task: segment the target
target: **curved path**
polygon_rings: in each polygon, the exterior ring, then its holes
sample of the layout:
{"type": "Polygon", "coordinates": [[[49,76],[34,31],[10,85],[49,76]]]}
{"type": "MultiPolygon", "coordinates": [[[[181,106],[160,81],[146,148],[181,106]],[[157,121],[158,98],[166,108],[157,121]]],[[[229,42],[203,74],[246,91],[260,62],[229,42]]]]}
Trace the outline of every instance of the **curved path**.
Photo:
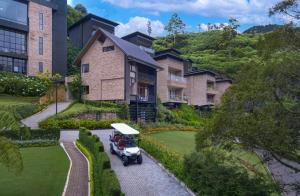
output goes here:
{"type": "Polygon", "coordinates": [[[88,181],[89,183],[88,168],[88,164],[86,159],[78,150],[73,142],[64,142],[63,144],[66,151],[68,155],[71,160],[71,168],[63,196],[88,196],[89,194],[89,186],[88,181]]]}
{"type": "MultiPolygon", "coordinates": [[[[22,120],[21,122],[28,127],[29,127],[32,129],[37,129],[39,128],[38,123],[43,120],[51,116],[55,115],[56,111],[56,104],[54,103],[55,104],[51,104],[45,109],[40,112],[33,115],[27,118],[22,120]]],[[[58,105],[58,112],[60,112],[68,107],[71,103],[72,102],[59,102],[58,105]]]]}
{"type": "MultiPolygon", "coordinates": [[[[109,151],[109,136],[112,130],[96,130],[91,132],[98,136],[103,143],[106,152],[109,156],[111,163],[111,167],[115,172],[119,180],[122,190],[126,196],[188,196],[190,195],[185,188],[178,183],[174,178],[169,176],[156,162],[144,154],[143,155],[143,165],[132,164],[126,167],[124,167],[120,159],[115,155],[111,155],[109,151]]],[[[78,131],[61,131],[61,141],[74,141],[78,136],[78,131]]]]}

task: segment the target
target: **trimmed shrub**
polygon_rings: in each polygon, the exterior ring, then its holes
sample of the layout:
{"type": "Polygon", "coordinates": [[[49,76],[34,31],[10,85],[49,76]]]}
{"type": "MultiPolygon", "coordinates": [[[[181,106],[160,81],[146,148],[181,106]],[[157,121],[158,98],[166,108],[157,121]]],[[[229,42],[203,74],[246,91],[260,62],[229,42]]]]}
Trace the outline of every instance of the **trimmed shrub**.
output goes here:
{"type": "Polygon", "coordinates": [[[80,128],[79,135],[79,141],[83,146],[87,148],[91,155],[93,164],[93,173],[94,193],[92,193],[96,196],[103,196],[101,195],[110,196],[115,196],[124,195],[121,191],[120,185],[117,178],[115,174],[111,169],[110,161],[109,158],[105,152],[103,152],[103,145],[99,140],[99,138],[92,136],[91,132],[84,128],[80,128]]]}
{"type": "Polygon", "coordinates": [[[50,140],[55,141],[59,140],[60,136],[60,130],[58,129],[39,130],[31,130],[31,129],[27,127],[23,127],[18,131],[4,131],[0,132],[0,136],[3,136],[8,138],[12,140],[24,141],[29,140],[50,140]]]}
{"type": "Polygon", "coordinates": [[[0,85],[2,88],[2,92],[6,94],[24,96],[41,96],[45,95],[48,89],[48,86],[43,81],[36,77],[32,77],[17,73],[5,72],[0,72],[0,85]]]}
{"type": "Polygon", "coordinates": [[[26,140],[22,141],[14,141],[18,146],[22,148],[31,147],[41,147],[54,146],[59,144],[60,143],[56,140],[26,140]]]}
{"type": "Polygon", "coordinates": [[[80,127],[84,127],[88,129],[106,129],[111,127],[109,126],[113,123],[120,122],[122,121],[118,119],[108,120],[98,120],[100,121],[94,120],[80,120],[68,119],[62,120],[64,119],[58,119],[54,117],[50,118],[49,118],[39,123],[39,126],[44,129],[51,129],[55,128],[68,129],[79,129],[80,127]]]}

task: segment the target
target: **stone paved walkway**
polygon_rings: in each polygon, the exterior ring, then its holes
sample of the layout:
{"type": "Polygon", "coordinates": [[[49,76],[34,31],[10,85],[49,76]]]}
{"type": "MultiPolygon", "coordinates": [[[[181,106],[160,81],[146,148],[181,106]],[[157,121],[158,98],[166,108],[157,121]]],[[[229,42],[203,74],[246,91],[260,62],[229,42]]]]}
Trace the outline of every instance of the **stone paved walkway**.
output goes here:
{"type": "MultiPolygon", "coordinates": [[[[39,128],[38,123],[43,120],[53,115],[55,115],[56,111],[56,107],[55,102],[54,104],[50,104],[47,108],[42,111],[27,118],[22,120],[21,122],[25,125],[31,128],[32,129],[37,129],[39,128]]],[[[58,104],[58,112],[59,112],[67,108],[71,103],[72,102],[61,102],[59,103],[58,104]]]]}
{"type": "Polygon", "coordinates": [[[89,187],[88,183],[89,179],[88,172],[88,165],[87,161],[83,155],[78,151],[73,142],[64,142],[63,144],[66,150],[72,161],[72,165],[71,170],[69,177],[69,181],[68,182],[66,191],[64,196],[88,196],[89,194],[89,187]]]}
{"type": "MultiPolygon", "coordinates": [[[[142,165],[134,164],[124,167],[120,159],[115,155],[111,155],[109,151],[109,136],[112,130],[96,130],[91,132],[98,136],[103,143],[106,151],[109,156],[111,163],[111,168],[115,171],[120,183],[122,191],[124,192],[126,196],[189,196],[190,194],[177,182],[158,166],[158,164],[144,154],[143,155],[143,161],[142,165]]],[[[60,141],[70,141],[75,140],[78,136],[78,131],[62,131],[60,141]]]]}

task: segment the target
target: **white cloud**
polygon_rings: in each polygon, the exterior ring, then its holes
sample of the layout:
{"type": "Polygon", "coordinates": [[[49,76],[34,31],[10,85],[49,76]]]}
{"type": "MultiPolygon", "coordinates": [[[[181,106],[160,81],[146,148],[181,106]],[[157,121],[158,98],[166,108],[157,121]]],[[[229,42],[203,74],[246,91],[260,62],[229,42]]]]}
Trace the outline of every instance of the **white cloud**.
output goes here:
{"type": "Polygon", "coordinates": [[[69,5],[73,5],[73,0],[67,0],[67,4],[69,5]]]}
{"type": "Polygon", "coordinates": [[[148,20],[152,21],[151,22],[152,32],[151,36],[156,37],[154,36],[159,36],[164,34],[164,25],[158,20],[151,20],[144,17],[137,16],[130,18],[128,22],[127,23],[123,23],[119,22],[119,26],[116,27],[116,35],[120,37],[121,37],[134,32],[137,31],[147,34],[147,24],[148,20]]]}
{"type": "MultiPolygon", "coordinates": [[[[213,26],[210,28],[214,28],[210,30],[220,30],[224,29],[225,26],[228,26],[228,23],[211,23],[210,25],[213,26]]],[[[199,30],[204,32],[209,30],[209,25],[209,24],[201,23],[201,25],[200,23],[198,27],[199,29],[199,30]]]]}
{"type": "Polygon", "coordinates": [[[228,18],[232,17],[236,18],[243,24],[267,24],[273,21],[268,17],[268,11],[273,5],[280,0],[162,0],[108,0],[101,0],[111,4],[125,8],[138,8],[142,10],[152,11],[159,12],[183,12],[201,15],[207,17],[217,17],[228,18]]]}

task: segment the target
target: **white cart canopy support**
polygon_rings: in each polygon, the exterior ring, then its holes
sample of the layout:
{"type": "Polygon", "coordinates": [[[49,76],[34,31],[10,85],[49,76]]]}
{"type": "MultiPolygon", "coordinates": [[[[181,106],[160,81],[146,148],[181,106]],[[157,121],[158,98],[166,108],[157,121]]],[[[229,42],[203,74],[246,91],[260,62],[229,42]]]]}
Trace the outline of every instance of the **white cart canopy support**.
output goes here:
{"type": "Polygon", "coordinates": [[[139,134],[139,131],[136,130],[124,123],[114,123],[110,125],[117,131],[124,135],[135,135],[139,134]]]}

